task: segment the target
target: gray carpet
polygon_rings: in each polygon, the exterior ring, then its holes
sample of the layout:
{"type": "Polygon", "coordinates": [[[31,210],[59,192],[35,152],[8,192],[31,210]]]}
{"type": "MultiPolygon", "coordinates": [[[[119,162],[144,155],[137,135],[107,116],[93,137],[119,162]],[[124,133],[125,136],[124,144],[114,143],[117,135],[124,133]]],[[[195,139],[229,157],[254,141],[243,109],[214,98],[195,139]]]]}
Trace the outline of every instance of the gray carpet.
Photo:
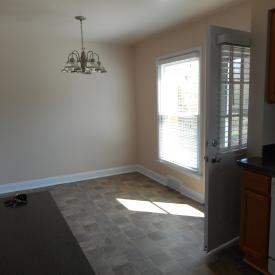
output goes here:
{"type": "Polygon", "coordinates": [[[29,204],[19,208],[6,208],[3,204],[4,199],[0,200],[0,275],[30,275],[34,274],[38,275],[93,275],[95,274],[60,212],[51,196],[48,192],[33,193],[28,196],[29,204]]]}

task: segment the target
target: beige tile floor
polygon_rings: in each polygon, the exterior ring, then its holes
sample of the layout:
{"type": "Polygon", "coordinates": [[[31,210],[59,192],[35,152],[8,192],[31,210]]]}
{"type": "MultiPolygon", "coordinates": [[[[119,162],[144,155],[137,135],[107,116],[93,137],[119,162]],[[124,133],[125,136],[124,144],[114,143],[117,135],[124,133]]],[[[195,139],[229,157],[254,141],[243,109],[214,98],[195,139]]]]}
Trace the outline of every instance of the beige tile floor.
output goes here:
{"type": "Polygon", "coordinates": [[[147,275],[179,275],[184,274],[188,275],[199,274],[203,275],[212,274],[220,275],[235,274],[260,274],[243,263],[237,244],[214,254],[207,255],[203,250],[203,207],[195,202],[170,189],[165,187],[138,173],[133,173],[58,186],[50,189],[52,195],[92,266],[98,275],[133,275],[138,274],[147,275]]]}

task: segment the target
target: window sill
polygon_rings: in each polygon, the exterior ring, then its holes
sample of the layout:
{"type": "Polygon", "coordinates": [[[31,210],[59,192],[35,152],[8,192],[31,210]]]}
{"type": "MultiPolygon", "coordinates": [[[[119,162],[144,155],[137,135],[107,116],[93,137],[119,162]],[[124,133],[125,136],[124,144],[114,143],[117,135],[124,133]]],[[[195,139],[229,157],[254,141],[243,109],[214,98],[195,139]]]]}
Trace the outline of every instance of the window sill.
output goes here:
{"type": "Polygon", "coordinates": [[[162,165],[166,166],[175,170],[185,175],[193,178],[197,180],[202,180],[202,175],[199,170],[198,172],[197,172],[187,168],[185,168],[171,162],[165,160],[157,159],[157,162],[161,164],[162,165]]]}

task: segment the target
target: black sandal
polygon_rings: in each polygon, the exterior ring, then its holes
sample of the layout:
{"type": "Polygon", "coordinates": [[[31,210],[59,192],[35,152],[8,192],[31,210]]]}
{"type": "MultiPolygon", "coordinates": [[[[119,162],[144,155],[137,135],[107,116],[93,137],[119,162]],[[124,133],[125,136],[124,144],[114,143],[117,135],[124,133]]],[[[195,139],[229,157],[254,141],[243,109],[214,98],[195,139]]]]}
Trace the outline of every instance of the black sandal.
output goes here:
{"type": "Polygon", "coordinates": [[[15,208],[17,207],[26,205],[28,203],[27,196],[26,194],[18,194],[4,202],[5,206],[8,207],[15,208]]]}

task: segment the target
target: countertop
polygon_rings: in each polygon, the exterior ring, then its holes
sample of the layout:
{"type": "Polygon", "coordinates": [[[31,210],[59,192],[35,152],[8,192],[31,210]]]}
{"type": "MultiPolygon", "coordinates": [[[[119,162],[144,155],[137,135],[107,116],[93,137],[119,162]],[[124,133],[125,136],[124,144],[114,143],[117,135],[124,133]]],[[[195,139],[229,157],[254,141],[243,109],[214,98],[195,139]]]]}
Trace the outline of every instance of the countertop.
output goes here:
{"type": "Polygon", "coordinates": [[[255,157],[251,157],[253,158],[244,158],[237,161],[238,165],[239,165],[246,168],[250,168],[258,171],[269,176],[274,177],[275,177],[275,159],[267,158],[255,157]]]}

